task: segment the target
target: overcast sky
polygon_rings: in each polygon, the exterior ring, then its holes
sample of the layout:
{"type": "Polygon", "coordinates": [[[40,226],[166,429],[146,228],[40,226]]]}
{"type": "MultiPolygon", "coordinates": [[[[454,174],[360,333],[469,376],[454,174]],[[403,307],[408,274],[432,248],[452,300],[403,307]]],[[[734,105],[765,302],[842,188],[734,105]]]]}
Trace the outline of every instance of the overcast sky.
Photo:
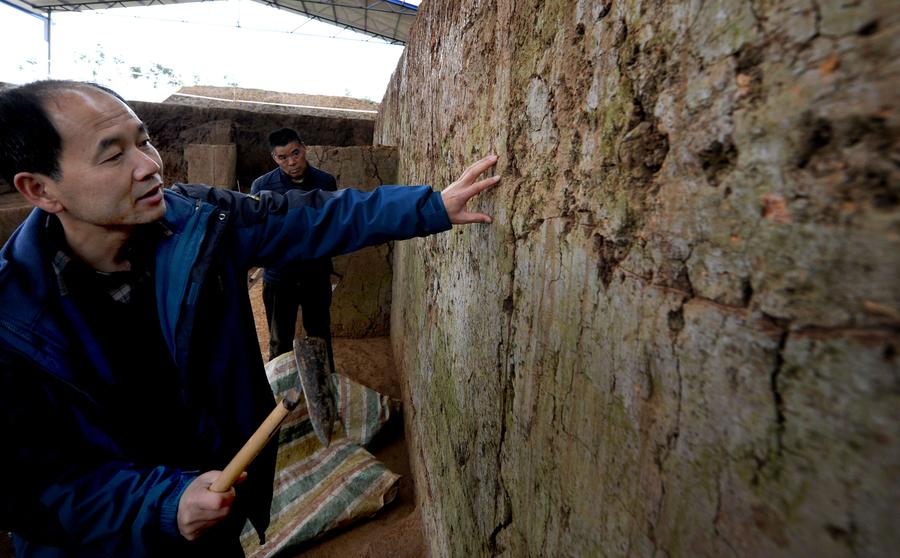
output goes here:
{"type": "MultiPolygon", "coordinates": [[[[51,75],[55,78],[86,79],[109,85],[129,99],[160,101],[177,88],[168,83],[173,78],[163,73],[170,69],[184,85],[230,85],[287,92],[361,97],[380,102],[403,47],[247,0],[225,0],[221,1],[53,14],[51,75]]],[[[23,83],[47,77],[47,51],[43,21],[0,3],[0,82],[23,83]]]]}

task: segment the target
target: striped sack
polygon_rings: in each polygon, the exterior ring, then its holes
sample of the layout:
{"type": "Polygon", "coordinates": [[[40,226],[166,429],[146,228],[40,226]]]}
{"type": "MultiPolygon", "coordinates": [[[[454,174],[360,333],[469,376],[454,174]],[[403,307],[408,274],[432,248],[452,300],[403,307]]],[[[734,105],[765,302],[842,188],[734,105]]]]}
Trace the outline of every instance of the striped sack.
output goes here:
{"type": "MultiPolygon", "coordinates": [[[[240,537],[246,557],[257,558],[268,557],[314,538],[332,529],[346,525],[359,518],[371,516],[395,497],[400,477],[389,470],[361,446],[368,443],[398,408],[399,403],[342,375],[331,374],[341,424],[335,425],[330,446],[324,449],[313,431],[305,403],[301,403],[284,422],[279,433],[271,522],[266,534],[266,544],[261,546],[249,522],[240,537]]],[[[297,371],[292,353],[286,353],[269,362],[265,368],[274,394],[279,401],[288,390],[296,386],[297,371]]]]}

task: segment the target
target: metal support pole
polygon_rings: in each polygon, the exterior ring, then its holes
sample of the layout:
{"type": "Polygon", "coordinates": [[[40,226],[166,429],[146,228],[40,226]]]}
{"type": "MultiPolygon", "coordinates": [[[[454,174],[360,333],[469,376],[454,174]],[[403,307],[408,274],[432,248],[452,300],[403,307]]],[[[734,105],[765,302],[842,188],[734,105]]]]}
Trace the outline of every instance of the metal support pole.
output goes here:
{"type": "Polygon", "coordinates": [[[52,63],[51,46],[51,16],[52,12],[48,9],[47,12],[47,16],[45,22],[45,40],[47,44],[47,79],[51,78],[52,63]]]}
{"type": "Polygon", "coordinates": [[[48,8],[46,17],[42,16],[37,10],[37,8],[27,8],[7,0],[0,0],[0,4],[10,7],[30,16],[40,19],[44,24],[44,38],[48,45],[47,50],[48,59],[47,64],[47,77],[49,78],[51,69],[50,64],[50,9],[48,8]]]}

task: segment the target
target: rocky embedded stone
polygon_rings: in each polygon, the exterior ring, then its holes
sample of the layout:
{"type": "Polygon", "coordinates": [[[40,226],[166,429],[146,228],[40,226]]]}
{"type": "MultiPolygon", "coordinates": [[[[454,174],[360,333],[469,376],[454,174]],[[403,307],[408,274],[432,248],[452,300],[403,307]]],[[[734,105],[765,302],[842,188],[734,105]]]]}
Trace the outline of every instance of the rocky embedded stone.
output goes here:
{"type": "Polygon", "coordinates": [[[729,55],[737,53],[743,46],[756,40],[758,35],[757,24],[757,18],[752,4],[741,0],[716,0],[701,3],[701,7],[691,27],[692,31],[696,33],[696,47],[701,58],[705,61],[710,62],[729,55]]]}
{"type": "MultiPolygon", "coordinates": [[[[839,0],[825,0],[817,2],[820,20],[819,31],[824,35],[836,37],[859,32],[869,26],[877,25],[878,8],[887,9],[891,2],[880,3],[874,0],[861,0],[854,2],[847,2],[839,0]]],[[[888,16],[887,12],[883,16],[888,16]]]]}

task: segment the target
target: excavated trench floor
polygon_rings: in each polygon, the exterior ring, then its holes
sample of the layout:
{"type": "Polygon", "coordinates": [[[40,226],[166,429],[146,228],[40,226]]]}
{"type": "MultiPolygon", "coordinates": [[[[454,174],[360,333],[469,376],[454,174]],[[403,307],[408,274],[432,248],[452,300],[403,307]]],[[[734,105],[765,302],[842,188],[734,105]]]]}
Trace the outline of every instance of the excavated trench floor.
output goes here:
{"type": "MultiPolygon", "coordinates": [[[[419,513],[415,503],[414,490],[402,418],[399,414],[379,434],[368,449],[391,470],[402,476],[396,498],[373,517],[327,534],[303,546],[289,556],[300,558],[418,558],[426,555],[419,513]]],[[[394,367],[389,337],[357,339],[335,338],[334,343],[336,370],[361,383],[397,399],[401,398],[400,379],[394,367]]],[[[260,280],[251,289],[251,299],[262,352],[267,355],[268,333],[261,296],[262,285],[260,280]]],[[[9,558],[13,556],[12,546],[7,535],[4,531],[0,536],[0,558],[9,558]]]]}

